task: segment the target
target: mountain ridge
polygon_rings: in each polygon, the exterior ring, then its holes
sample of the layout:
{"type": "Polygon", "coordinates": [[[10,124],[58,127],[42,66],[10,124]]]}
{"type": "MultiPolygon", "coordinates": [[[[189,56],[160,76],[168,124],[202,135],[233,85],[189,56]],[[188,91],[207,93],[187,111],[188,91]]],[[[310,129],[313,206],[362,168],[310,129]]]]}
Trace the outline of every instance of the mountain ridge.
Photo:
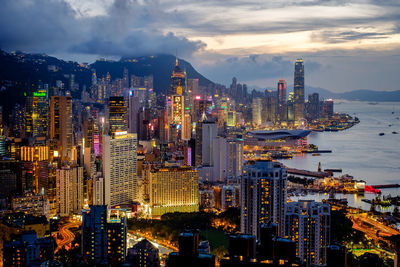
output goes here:
{"type": "MultiPolygon", "coordinates": [[[[130,75],[142,76],[153,75],[154,79],[154,90],[159,93],[164,93],[169,89],[171,78],[171,74],[175,64],[176,57],[171,55],[162,54],[150,56],[132,57],[123,57],[118,61],[106,61],[98,60],[86,67],[73,61],[67,61],[43,54],[33,54],[18,52],[10,53],[0,50],[0,104],[5,112],[5,117],[11,111],[16,103],[23,104],[23,93],[34,90],[39,80],[52,86],[55,84],[57,80],[61,80],[68,88],[70,74],[75,74],[75,83],[79,83],[80,90],[71,92],[73,97],[79,98],[83,85],[89,88],[91,84],[92,69],[96,69],[98,79],[103,76],[109,71],[112,79],[123,77],[123,70],[126,66],[130,75]],[[56,66],[57,70],[53,72],[49,66],[56,66]]],[[[319,87],[306,86],[306,99],[308,94],[315,92],[319,93],[321,98],[326,98],[367,101],[400,101],[400,90],[394,91],[357,90],[341,93],[335,93],[319,87]]],[[[198,78],[200,88],[216,84],[201,74],[187,61],[179,59],[180,67],[186,70],[188,78],[198,78]]]]}

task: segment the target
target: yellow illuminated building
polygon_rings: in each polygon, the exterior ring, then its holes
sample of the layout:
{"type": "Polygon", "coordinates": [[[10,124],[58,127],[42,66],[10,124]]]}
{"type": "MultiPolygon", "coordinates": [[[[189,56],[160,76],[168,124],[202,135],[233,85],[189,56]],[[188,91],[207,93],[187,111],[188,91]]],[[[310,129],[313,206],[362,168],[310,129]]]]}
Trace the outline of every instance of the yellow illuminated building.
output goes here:
{"type": "Polygon", "coordinates": [[[35,161],[39,161],[48,160],[49,152],[49,147],[47,146],[24,146],[20,148],[21,161],[28,161],[30,162],[35,161]]]}
{"type": "Polygon", "coordinates": [[[199,198],[198,175],[198,171],[193,169],[190,167],[170,167],[168,168],[154,168],[149,171],[149,212],[152,217],[159,217],[165,213],[176,212],[195,212],[199,211],[199,198]]]}

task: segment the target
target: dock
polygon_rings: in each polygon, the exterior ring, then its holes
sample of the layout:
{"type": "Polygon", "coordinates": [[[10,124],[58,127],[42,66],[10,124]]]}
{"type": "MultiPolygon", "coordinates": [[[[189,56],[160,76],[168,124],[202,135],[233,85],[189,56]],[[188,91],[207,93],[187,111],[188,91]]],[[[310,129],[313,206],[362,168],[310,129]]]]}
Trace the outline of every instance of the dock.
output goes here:
{"type": "Polygon", "coordinates": [[[287,170],[289,174],[292,174],[305,176],[317,178],[323,178],[332,176],[331,173],[327,172],[317,172],[305,170],[296,169],[292,168],[288,168],[287,170]]]}
{"type": "Polygon", "coordinates": [[[371,187],[378,189],[394,188],[399,188],[400,186],[400,184],[386,184],[382,185],[371,185],[371,187]]]}

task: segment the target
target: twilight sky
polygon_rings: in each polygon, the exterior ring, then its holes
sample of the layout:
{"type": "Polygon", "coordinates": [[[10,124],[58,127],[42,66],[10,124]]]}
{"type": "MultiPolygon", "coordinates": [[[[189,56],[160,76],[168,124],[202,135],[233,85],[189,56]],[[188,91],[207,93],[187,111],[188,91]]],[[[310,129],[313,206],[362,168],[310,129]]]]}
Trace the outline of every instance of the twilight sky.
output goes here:
{"type": "Polygon", "coordinates": [[[44,0],[1,0],[0,5],[0,48],[7,51],[18,50],[29,52],[43,52],[66,59],[91,62],[100,57],[115,59],[128,55],[136,56],[163,53],[175,54],[176,49],[179,56],[191,62],[197,70],[213,81],[228,85],[234,75],[241,82],[260,87],[275,87],[280,78],[286,79],[288,84],[293,84],[294,59],[301,57],[305,60],[306,85],[321,87],[337,92],[361,89],[386,90],[400,90],[400,0],[272,0],[265,1],[239,0],[202,0],[198,1],[180,0],[44,0]]]}

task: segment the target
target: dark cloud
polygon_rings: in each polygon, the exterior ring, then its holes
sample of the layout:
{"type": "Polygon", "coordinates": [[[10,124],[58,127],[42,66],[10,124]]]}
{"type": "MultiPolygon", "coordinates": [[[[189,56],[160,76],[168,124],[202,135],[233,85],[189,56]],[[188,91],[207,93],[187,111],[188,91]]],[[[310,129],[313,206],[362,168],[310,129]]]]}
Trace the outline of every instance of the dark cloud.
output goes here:
{"type": "Polygon", "coordinates": [[[36,52],[58,53],[63,52],[92,54],[106,56],[142,55],[158,53],[174,53],[178,50],[181,55],[189,55],[205,47],[205,44],[198,41],[191,41],[184,37],[180,37],[171,32],[164,34],[160,25],[167,14],[161,10],[156,1],[148,1],[142,4],[132,0],[117,0],[107,10],[107,15],[102,15],[91,17],[80,16],[65,0],[24,0],[18,1],[6,0],[1,3],[0,14],[0,48],[7,50],[20,50],[36,52]]]}
{"type": "MultiPolygon", "coordinates": [[[[229,84],[233,76],[237,77],[240,80],[245,80],[251,83],[254,80],[276,79],[277,82],[281,78],[290,77],[293,75],[294,65],[293,59],[290,59],[279,56],[273,56],[265,54],[259,54],[255,55],[251,55],[246,57],[231,57],[219,60],[214,65],[204,65],[199,68],[207,77],[224,84],[229,84]]],[[[306,71],[310,73],[320,68],[320,64],[313,61],[306,61],[306,71]]]]}

